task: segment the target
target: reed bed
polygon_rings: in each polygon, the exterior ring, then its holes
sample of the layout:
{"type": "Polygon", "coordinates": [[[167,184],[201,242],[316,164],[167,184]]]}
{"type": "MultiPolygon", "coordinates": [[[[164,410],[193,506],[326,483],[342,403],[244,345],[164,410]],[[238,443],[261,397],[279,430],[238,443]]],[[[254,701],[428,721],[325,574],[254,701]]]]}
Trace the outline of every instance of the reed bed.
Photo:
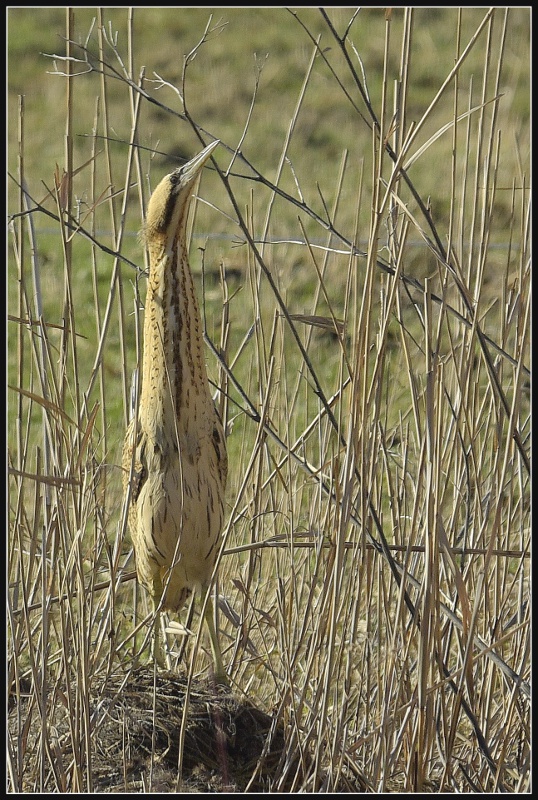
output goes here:
{"type": "Polygon", "coordinates": [[[301,79],[269,112],[262,102],[274,63],[258,54],[252,75],[235,77],[241,88],[222,127],[210,109],[211,91],[231,92],[215,65],[256,9],[211,12],[195,38],[178,41],[175,66],[156,51],[154,64],[140,61],[141,22],[151,25],[150,9],[99,11],[85,29],[87,11],[67,9],[62,49],[48,53],[46,80],[54,83],[63,135],[55,140],[58,162],[52,171],[38,172],[34,125],[21,95],[11,133],[8,365],[8,784],[11,792],[207,789],[290,791],[522,792],[530,790],[530,198],[528,182],[529,122],[510,105],[508,49],[523,9],[442,9],[451,55],[442,79],[424,89],[425,25],[441,31],[421,10],[265,10],[263,19],[290,28],[304,57],[301,79]],[[221,641],[236,703],[247,703],[261,746],[236,778],[225,746],[198,774],[184,745],[209,664],[196,605],[168,622],[169,674],[185,676],[177,706],[148,661],[149,603],[137,585],[121,490],[120,452],[131,403],[133,372],[139,363],[147,261],[137,237],[151,190],[161,176],[215,138],[222,140],[212,168],[205,170],[193,211],[191,260],[202,300],[208,368],[227,433],[230,468],[226,520],[216,582],[221,641]],[[143,710],[145,759],[133,758],[140,730],[112,720],[111,699],[143,710]],[[169,706],[174,747],[151,735],[165,726],[169,706]],[[333,135],[347,141],[335,156],[333,135]],[[375,78],[369,48],[377,54],[375,78]]]}

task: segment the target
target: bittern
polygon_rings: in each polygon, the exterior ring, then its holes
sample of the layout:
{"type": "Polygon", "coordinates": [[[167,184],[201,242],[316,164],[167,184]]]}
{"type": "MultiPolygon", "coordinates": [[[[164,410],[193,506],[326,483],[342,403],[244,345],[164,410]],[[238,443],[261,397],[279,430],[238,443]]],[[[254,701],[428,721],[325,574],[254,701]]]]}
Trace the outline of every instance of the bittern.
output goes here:
{"type": "MultiPolygon", "coordinates": [[[[150,264],[144,319],[143,365],[138,413],[131,420],[126,435],[123,453],[124,490],[130,489],[129,526],[134,547],[138,580],[151,594],[155,611],[153,654],[159,665],[164,666],[164,656],[159,637],[161,609],[179,613],[193,589],[200,588],[203,600],[208,591],[218,552],[223,520],[227,459],[223,428],[211,394],[205,362],[200,313],[189,262],[186,232],[188,212],[197,177],[219,143],[215,141],[187,163],[164,177],[152,194],[148,206],[144,233],[150,264]]],[[[226,680],[213,614],[212,604],[208,595],[205,617],[209,632],[217,681],[226,680]]]]}

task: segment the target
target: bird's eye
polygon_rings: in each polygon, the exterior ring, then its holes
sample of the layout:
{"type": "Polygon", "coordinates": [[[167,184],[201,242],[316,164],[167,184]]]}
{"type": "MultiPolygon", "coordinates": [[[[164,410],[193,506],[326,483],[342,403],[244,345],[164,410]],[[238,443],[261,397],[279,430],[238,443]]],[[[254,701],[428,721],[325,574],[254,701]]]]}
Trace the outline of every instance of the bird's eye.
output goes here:
{"type": "Polygon", "coordinates": [[[179,183],[180,179],[180,174],[177,172],[175,172],[170,175],[170,182],[172,186],[175,186],[179,183]]]}

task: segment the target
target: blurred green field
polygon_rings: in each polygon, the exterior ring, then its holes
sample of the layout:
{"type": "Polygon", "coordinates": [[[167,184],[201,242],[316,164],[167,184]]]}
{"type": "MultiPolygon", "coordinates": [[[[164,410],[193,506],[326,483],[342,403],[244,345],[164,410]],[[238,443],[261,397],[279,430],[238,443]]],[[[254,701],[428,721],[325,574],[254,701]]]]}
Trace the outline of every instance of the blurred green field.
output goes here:
{"type": "MultiPolygon", "coordinates": [[[[169,87],[157,90],[157,75],[174,85],[181,80],[184,56],[199,42],[211,16],[212,33],[189,67],[185,99],[191,114],[209,133],[233,148],[240,141],[258,78],[257,100],[241,150],[260,172],[272,178],[312,51],[312,43],[296,17],[283,9],[134,9],[135,52],[128,54],[126,9],[105,9],[104,20],[126,65],[131,57],[135,77],[145,68],[145,88],[169,108],[180,111],[179,99],[169,87]]],[[[64,159],[65,79],[58,76],[65,53],[64,9],[16,9],[8,13],[8,168],[15,176],[17,160],[18,95],[24,96],[24,173],[30,195],[40,201],[52,186],[55,168],[64,159]]],[[[296,178],[308,205],[323,217],[323,203],[332,204],[342,152],[349,153],[336,217],[340,230],[352,231],[357,210],[355,198],[360,180],[364,198],[372,192],[371,135],[336,90],[329,70],[318,55],[288,151],[292,169],[286,164],[279,185],[294,196],[296,178]]],[[[527,9],[513,9],[507,31],[499,125],[502,129],[495,220],[489,233],[503,261],[508,243],[512,183],[529,171],[529,17],[527,9]]],[[[454,63],[457,9],[421,9],[415,10],[407,121],[419,120],[454,63]]],[[[95,160],[95,182],[103,188],[108,184],[100,138],[104,123],[98,103],[99,79],[81,63],[79,76],[74,79],[74,168],[87,164],[74,179],[74,193],[81,217],[88,209],[92,147],[101,152],[95,160]],[[97,143],[91,136],[96,124],[97,143]]],[[[155,185],[165,171],[194,153],[198,146],[189,127],[150,103],[143,103],[136,134],[148,187],[155,185]]],[[[413,167],[412,176],[423,197],[428,197],[437,223],[444,225],[450,208],[451,133],[449,129],[413,167]]],[[[382,9],[362,9],[353,26],[353,38],[374,108],[379,106],[383,73],[385,18],[382,9]]],[[[221,260],[231,274],[244,272],[244,248],[233,247],[234,231],[226,218],[199,207],[195,244],[205,243],[205,268],[216,277],[221,260]]],[[[317,280],[303,248],[272,247],[269,257],[292,310],[308,314],[309,299],[317,280]]],[[[125,84],[118,80],[107,81],[111,154],[115,157],[112,188],[121,190],[130,126],[125,84]]],[[[42,218],[37,220],[45,289],[44,298],[46,318],[60,324],[62,275],[54,225],[42,218]]],[[[93,292],[88,244],[75,239],[77,331],[91,340],[80,343],[92,356],[93,292]]],[[[303,239],[295,208],[277,200],[268,234],[276,240],[303,239]]],[[[141,252],[136,235],[142,224],[135,190],[127,207],[122,255],[141,266],[141,252]]],[[[353,90],[318,10],[300,9],[293,13],[316,35],[321,35],[348,91],[353,90]]],[[[95,9],[76,9],[74,40],[83,44],[88,38],[91,51],[97,53],[95,9]]],[[[475,51],[464,64],[459,81],[473,87],[471,105],[478,105],[481,93],[481,51],[475,51]]],[[[416,148],[450,120],[451,105],[443,102],[431,115],[416,148]]],[[[388,63],[395,72],[398,67],[402,12],[393,9],[388,63]]],[[[419,241],[409,249],[409,272],[421,278],[432,268],[419,241]]],[[[95,270],[100,298],[106,298],[110,279],[110,260],[101,254],[95,270]]],[[[338,317],[343,313],[343,273],[333,266],[331,299],[338,317]]],[[[258,185],[251,214],[259,230],[270,193],[258,185]]],[[[107,210],[96,209],[94,224],[100,238],[113,246],[107,210]]],[[[482,15],[481,9],[466,9],[462,16],[462,40],[471,36],[482,15]]],[[[226,213],[230,212],[220,186],[207,176],[208,198],[226,213]]],[[[119,379],[114,332],[104,362],[111,379],[119,379]]],[[[246,169],[236,165],[248,178],[234,183],[240,203],[249,204],[251,188],[246,169]]],[[[359,243],[365,248],[370,212],[366,201],[360,211],[359,243]]],[[[342,31],[350,16],[349,9],[332,9],[330,15],[336,28],[342,31]]],[[[12,309],[17,285],[11,259],[8,274],[9,305],[12,309]]],[[[108,401],[111,425],[119,423],[120,397],[108,401]]],[[[314,221],[302,215],[307,234],[319,242],[320,230],[314,221]]],[[[8,179],[9,210],[18,202],[16,185],[8,179]]],[[[494,266],[484,278],[497,296],[494,266]]],[[[212,319],[211,294],[207,296],[210,333],[219,322],[212,319]]],[[[133,270],[123,269],[125,281],[134,281],[133,270]]],[[[194,257],[193,270],[200,272],[200,262],[194,257]]],[[[10,346],[10,368],[16,350],[10,346]]],[[[128,341],[128,352],[133,354],[133,341],[128,341]]],[[[467,103],[467,85],[461,111],[467,103]]]]}
{"type": "MultiPolygon", "coordinates": [[[[155,90],[155,73],[175,85],[181,80],[184,56],[198,43],[211,15],[214,31],[189,67],[185,98],[191,114],[211,133],[233,147],[242,136],[256,80],[260,76],[255,109],[242,150],[263,171],[273,166],[279,154],[312,51],[312,43],[295,17],[283,9],[154,9],[134,9],[133,22],[136,50],[132,55],[133,75],[137,77],[144,66],[148,90],[155,90]]],[[[17,95],[25,95],[27,172],[37,181],[50,179],[55,166],[63,157],[65,82],[49,73],[63,64],[42,54],[65,56],[63,9],[20,9],[11,9],[8,16],[9,164],[13,170],[16,154],[17,95]]],[[[366,129],[341,101],[329,72],[319,55],[289,151],[295,170],[316,205],[315,180],[329,192],[343,148],[357,161],[369,154],[371,143],[366,129]]],[[[512,9],[507,33],[500,112],[503,123],[502,152],[514,156],[502,159],[501,183],[509,188],[514,172],[523,170],[528,162],[530,105],[529,86],[530,29],[528,9],[512,9]]],[[[457,9],[415,9],[409,77],[413,87],[407,110],[408,121],[419,119],[454,64],[457,9]]],[[[353,37],[373,105],[378,108],[383,74],[385,19],[382,9],[363,8],[353,26],[353,37]]],[[[172,156],[190,156],[196,144],[191,132],[148,103],[143,107],[139,128],[140,145],[151,148],[159,142],[166,156],[155,156],[155,169],[170,166],[172,156]]],[[[98,87],[95,74],[76,77],[75,163],[83,164],[89,156],[98,87]]],[[[435,171],[429,158],[418,163],[413,173],[424,193],[440,204],[437,188],[449,178],[450,136],[444,136],[436,149],[435,171]]],[[[118,80],[108,85],[112,129],[119,142],[114,152],[124,153],[130,127],[124,106],[125,88],[118,80]]],[[[340,58],[317,9],[298,9],[297,16],[327,47],[347,89],[351,89],[340,58]]],[[[117,37],[118,49],[127,64],[126,10],[106,9],[103,21],[117,37]]],[[[479,103],[483,70],[480,50],[472,52],[462,71],[461,85],[473,75],[473,104],[479,103]]],[[[393,9],[388,64],[395,73],[400,59],[401,11],[393,9]]],[[[76,40],[84,44],[96,17],[93,9],[77,9],[75,20],[76,40]]],[[[468,40],[482,16],[482,9],[466,9],[462,18],[462,40],[468,40]]],[[[443,105],[430,118],[423,140],[449,120],[447,106],[443,105]]],[[[342,31],[350,16],[350,9],[333,9],[330,15],[336,28],[342,31]]],[[[178,98],[167,88],[155,94],[164,103],[179,111],[178,98]]],[[[287,187],[294,185],[290,173],[284,175],[287,187]]],[[[95,52],[95,26],[90,42],[95,52]]],[[[372,177],[366,169],[367,186],[372,177]]]]}

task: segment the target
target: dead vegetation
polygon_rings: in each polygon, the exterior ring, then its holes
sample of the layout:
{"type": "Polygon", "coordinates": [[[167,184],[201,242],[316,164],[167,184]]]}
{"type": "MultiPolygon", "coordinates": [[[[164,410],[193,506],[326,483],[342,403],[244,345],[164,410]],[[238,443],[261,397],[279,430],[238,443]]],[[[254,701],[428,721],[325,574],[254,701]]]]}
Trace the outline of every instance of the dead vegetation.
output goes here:
{"type": "MultiPolygon", "coordinates": [[[[134,792],[152,786],[154,791],[262,791],[270,785],[280,763],[286,760],[283,725],[245,699],[239,699],[226,688],[197,682],[189,686],[187,678],[176,673],[155,672],[147,667],[140,667],[126,674],[115,672],[91,692],[88,702],[91,726],[95,731],[88,742],[78,741],[78,753],[73,750],[68,704],[61,700],[68,694],[65,687],[55,687],[51,706],[54,710],[48,725],[55,747],[44,783],[62,782],[62,776],[75,775],[74,764],[84,762],[87,743],[91,753],[92,770],[80,770],[80,791],[109,792],[134,792]],[[185,700],[188,692],[188,710],[185,714],[185,700]],[[181,760],[182,771],[177,770],[181,760]]],[[[31,776],[36,773],[39,745],[38,726],[29,725],[26,744],[28,779],[21,787],[26,791],[34,789],[31,776]]],[[[23,685],[18,701],[21,706],[19,713],[31,720],[32,693],[23,685]]],[[[11,712],[12,727],[17,701],[12,693],[11,712]]],[[[75,788],[67,783],[62,790],[67,791],[75,788]]]]}

